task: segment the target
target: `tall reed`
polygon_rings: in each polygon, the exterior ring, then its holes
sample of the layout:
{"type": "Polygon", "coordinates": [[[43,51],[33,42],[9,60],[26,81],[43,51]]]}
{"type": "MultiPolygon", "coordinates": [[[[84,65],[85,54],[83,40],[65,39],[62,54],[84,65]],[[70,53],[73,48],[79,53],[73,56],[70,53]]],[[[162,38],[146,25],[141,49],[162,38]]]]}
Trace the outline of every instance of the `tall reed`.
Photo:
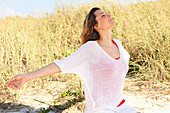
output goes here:
{"type": "MultiPolygon", "coordinates": [[[[80,47],[81,43],[80,36],[82,31],[83,23],[86,15],[92,7],[96,6],[111,14],[114,20],[117,24],[113,31],[113,38],[116,38],[120,40],[125,48],[129,53],[131,57],[129,64],[129,75],[143,80],[160,81],[162,82],[170,80],[169,70],[170,64],[169,54],[170,38],[170,29],[169,25],[170,25],[169,17],[170,11],[168,6],[170,5],[168,0],[161,0],[157,2],[140,3],[124,7],[125,6],[120,6],[112,2],[106,0],[104,1],[96,1],[90,4],[76,5],[78,6],[62,4],[56,3],[56,10],[54,15],[47,14],[47,15],[40,19],[29,16],[27,18],[15,17],[9,17],[0,20],[0,79],[0,87],[4,95],[6,91],[2,89],[9,79],[15,75],[32,71],[36,70],[56,60],[64,58],[73,53],[80,47]]],[[[49,77],[42,78],[43,81],[55,80],[54,75],[49,77]]],[[[60,75],[62,80],[63,78],[62,76],[66,77],[66,79],[70,77],[70,74],[65,74],[67,75],[60,75]]],[[[71,76],[74,78],[74,75],[71,76]]]]}

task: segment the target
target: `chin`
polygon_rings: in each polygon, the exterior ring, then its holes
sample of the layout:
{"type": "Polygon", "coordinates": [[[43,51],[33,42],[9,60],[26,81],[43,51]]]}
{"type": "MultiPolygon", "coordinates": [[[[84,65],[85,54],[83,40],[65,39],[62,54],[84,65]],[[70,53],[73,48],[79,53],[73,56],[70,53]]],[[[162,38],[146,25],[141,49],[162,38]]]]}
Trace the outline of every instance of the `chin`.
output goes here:
{"type": "Polygon", "coordinates": [[[114,21],[111,25],[112,29],[113,28],[117,25],[116,24],[114,21]]]}
{"type": "Polygon", "coordinates": [[[114,25],[115,27],[116,23],[114,22],[112,22],[114,25]]]}

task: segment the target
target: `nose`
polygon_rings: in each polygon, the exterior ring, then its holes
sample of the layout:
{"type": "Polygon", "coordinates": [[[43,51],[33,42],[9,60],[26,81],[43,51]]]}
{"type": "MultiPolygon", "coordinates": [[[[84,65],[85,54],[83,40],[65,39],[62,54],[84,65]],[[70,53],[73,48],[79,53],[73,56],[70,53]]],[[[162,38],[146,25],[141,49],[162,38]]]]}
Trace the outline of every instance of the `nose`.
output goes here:
{"type": "Polygon", "coordinates": [[[108,13],[108,17],[111,17],[110,13],[109,15],[108,13]]]}

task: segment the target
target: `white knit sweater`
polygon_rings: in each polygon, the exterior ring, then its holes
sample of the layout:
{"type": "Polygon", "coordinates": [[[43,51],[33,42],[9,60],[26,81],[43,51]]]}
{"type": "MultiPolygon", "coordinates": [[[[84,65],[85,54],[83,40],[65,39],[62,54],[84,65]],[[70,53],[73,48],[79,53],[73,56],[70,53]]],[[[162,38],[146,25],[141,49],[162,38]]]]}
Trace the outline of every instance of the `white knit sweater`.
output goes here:
{"type": "Polygon", "coordinates": [[[86,109],[85,113],[88,113],[98,109],[105,109],[114,110],[118,104],[122,101],[123,97],[123,89],[125,77],[128,71],[129,66],[128,65],[128,61],[130,57],[129,53],[125,50],[121,43],[118,39],[113,39],[116,43],[119,49],[120,54],[120,58],[117,60],[108,55],[96,41],[89,41],[87,42],[79,48],[76,52],[69,56],[61,60],[54,61],[60,68],[62,72],[60,73],[73,73],[78,74],[81,78],[83,82],[84,86],[86,102],[86,109]]]}

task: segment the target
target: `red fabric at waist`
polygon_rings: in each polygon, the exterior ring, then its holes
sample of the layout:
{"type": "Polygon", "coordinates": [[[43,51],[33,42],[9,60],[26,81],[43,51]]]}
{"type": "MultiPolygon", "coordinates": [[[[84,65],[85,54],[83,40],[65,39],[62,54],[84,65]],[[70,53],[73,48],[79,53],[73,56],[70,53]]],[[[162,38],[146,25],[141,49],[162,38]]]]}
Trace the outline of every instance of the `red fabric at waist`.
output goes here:
{"type": "Polygon", "coordinates": [[[124,98],[117,107],[121,106],[125,101],[124,98]]]}

